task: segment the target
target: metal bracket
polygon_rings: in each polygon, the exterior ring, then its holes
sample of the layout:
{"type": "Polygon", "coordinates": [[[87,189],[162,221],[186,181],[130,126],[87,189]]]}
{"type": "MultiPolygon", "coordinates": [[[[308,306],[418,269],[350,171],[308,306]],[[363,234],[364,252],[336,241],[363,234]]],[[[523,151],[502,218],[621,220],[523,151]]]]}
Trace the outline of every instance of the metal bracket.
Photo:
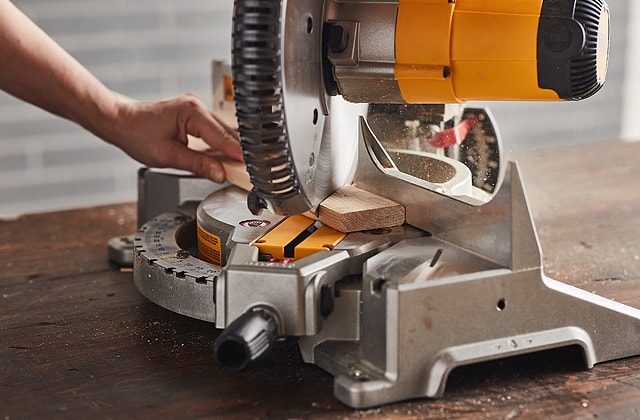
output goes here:
{"type": "MultiPolygon", "coordinates": [[[[591,368],[596,363],[640,354],[640,310],[607,299],[549,278],[543,274],[540,249],[534,224],[529,211],[517,164],[510,163],[503,188],[489,205],[478,208],[450,200],[451,217],[446,222],[438,212],[431,220],[435,236],[403,241],[367,260],[362,280],[359,342],[350,341],[347,337],[303,337],[300,342],[304,358],[335,375],[334,390],[336,398],[351,407],[363,408],[418,397],[442,397],[449,372],[458,366],[576,344],[583,349],[587,366],[591,368]],[[484,252],[477,246],[484,243],[484,252]]],[[[403,181],[386,179],[385,191],[403,191],[405,186],[392,185],[403,181]]],[[[335,331],[342,320],[330,316],[323,328],[335,331]]],[[[412,220],[423,228],[429,228],[429,216],[412,220]]]]}

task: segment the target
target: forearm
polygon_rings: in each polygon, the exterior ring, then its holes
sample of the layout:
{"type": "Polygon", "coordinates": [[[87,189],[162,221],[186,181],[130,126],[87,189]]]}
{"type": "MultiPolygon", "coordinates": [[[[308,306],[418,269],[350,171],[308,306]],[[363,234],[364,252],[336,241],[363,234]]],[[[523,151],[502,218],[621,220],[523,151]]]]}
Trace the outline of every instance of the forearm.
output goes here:
{"type": "Polygon", "coordinates": [[[118,110],[118,102],[115,95],[25,16],[9,0],[0,0],[0,88],[10,94],[35,105],[52,113],[76,122],[96,134],[108,140],[111,135],[109,120],[116,118],[118,110]]]}
{"type": "Polygon", "coordinates": [[[242,160],[242,151],[235,132],[224,124],[194,95],[182,95],[168,100],[149,102],[133,102],[120,99],[66,52],[25,16],[8,0],[0,0],[0,89],[50,112],[76,122],[103,139],[119,147],[132,157],[149,166],[168,167],[188,170],[221,183],[225,177],[225,171],[218,157],[188,149],[188,134],[201,138],[211,147],[226,156],[238,160],[242,160]]]}

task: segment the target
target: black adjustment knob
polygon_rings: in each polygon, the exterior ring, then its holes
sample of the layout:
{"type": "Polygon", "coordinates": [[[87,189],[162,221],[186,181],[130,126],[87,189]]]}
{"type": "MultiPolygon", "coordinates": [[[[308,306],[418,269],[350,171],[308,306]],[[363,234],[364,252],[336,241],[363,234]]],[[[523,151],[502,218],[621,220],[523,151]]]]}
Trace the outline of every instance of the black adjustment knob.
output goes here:
{"type": "Polygon", "coordinates": [[[235,371],[241,371],[251,364],[256,362],[269,354],[278,335],[278,324],[276,318],[266,310],[256,309],[247,312],[230,324],[217,339],[214,345],[215,354],[218,361],[223,367],[235,371]]]}

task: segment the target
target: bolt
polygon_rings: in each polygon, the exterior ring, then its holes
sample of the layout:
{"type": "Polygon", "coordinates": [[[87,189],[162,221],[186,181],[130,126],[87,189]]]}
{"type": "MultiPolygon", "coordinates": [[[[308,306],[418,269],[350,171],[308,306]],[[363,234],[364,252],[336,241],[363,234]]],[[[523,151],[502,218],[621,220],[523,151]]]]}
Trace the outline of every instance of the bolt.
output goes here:
{"type": "Polygon", "coordinates": [[[176,253],[175,257],[179,259],[185,259],[189,257],[190,257],[190,252],[186,250],[180,250],[176,253]]]}
{"type": "Polygon", "coordinates": [[[450,77],[451,73],[451,68],[448,66],[444,66],[443,69],[443,77],[444,79],[448,79],[450,77]]]}
{"type": "Polygon", "coordinates": [[[175,225],[181,225],[185,223],[186,221],[186,217],[182,216],[176,216],[173,221],[175,225]]]}

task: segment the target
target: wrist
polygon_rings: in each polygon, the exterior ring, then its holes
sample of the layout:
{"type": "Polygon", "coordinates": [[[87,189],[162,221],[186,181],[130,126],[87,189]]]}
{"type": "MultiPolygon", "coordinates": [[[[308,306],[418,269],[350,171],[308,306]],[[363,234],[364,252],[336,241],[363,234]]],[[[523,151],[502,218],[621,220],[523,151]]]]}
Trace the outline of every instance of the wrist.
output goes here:
{"type": "Polygon", "coordinates": [[[116,146],[120,147],[126,136],[125,130],[127,117],[131,104],[136,103],[133,99],[112,91],[108,91],[101,100],[96,101],[96,107],[94,111],[87,113],[88,119],[80,123],[91,132],[105,141],[116,146]]]}

